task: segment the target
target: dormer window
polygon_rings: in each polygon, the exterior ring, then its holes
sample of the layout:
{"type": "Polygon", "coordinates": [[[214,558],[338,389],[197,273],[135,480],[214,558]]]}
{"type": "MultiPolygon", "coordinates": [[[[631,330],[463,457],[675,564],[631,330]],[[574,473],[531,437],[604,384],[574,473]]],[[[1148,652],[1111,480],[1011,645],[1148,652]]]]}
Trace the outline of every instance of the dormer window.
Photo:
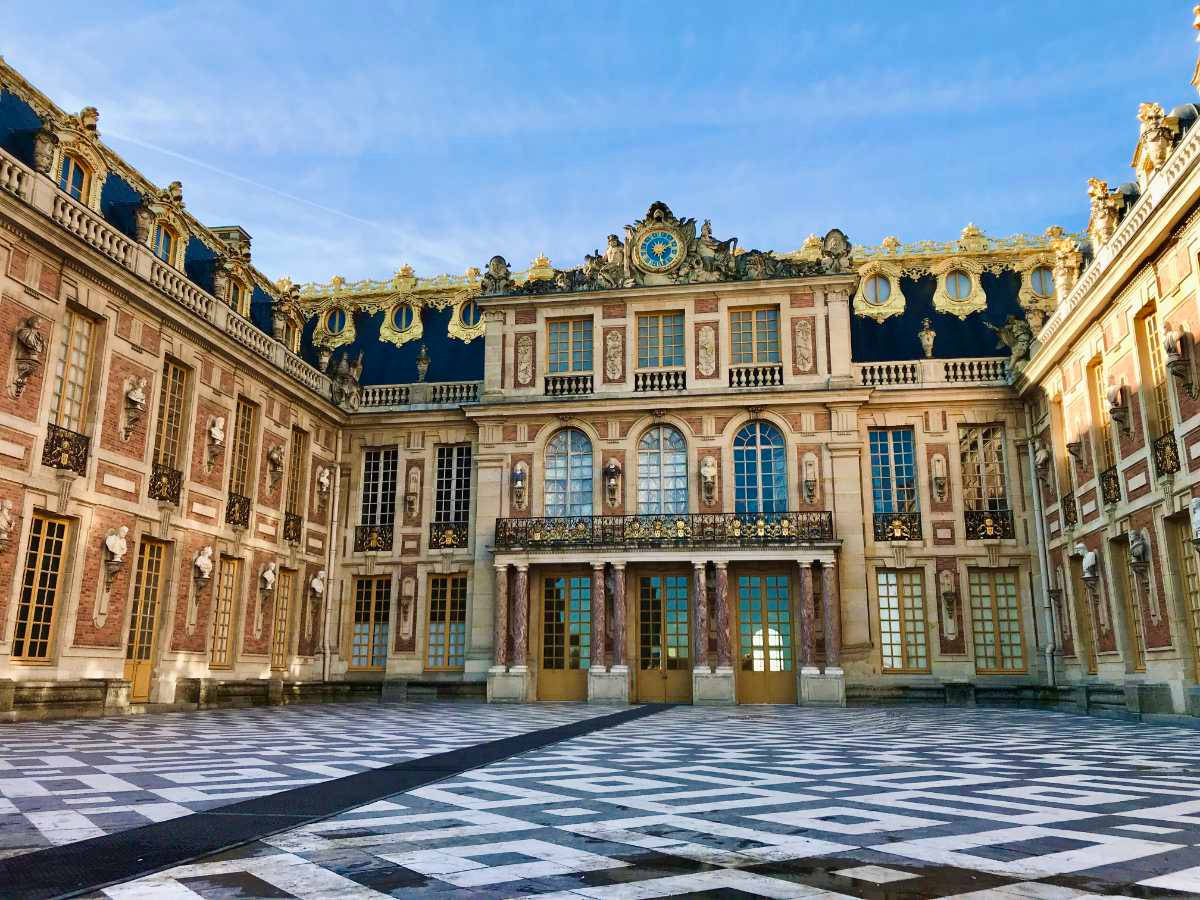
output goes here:
{"type": "Polygon", "coordinates": [[[248,305],[249,291],[246,286],[235,278],[230,280],[229,295],[229,303],[230,307],[244,317],[248,317],[248,305]]]}
{"type": "Polygon", "coordinates": [[[90,179],[89,169],[73,156],[64,154],[59,174],[58,187],[78,202],[86,203],[90,179]]]}
{"type": "Polygon", "coordinates": [[[334,308],[328,312],[325,322],[326,328],[330,335],[338,335],[345,329],[347,318],[345,310],[338,308],[334,308]]]}
{"type": "Polygon", "coordinates": [[[152,252],[161,260],[170,265],[173,260],[177,238],[173,231],[162,223],[156,223],[154,230],[151,246],[152,252]]]}
{"type": "Polygon", "coordinates": [[[971,293],[971,279],[968,274],[960,270],[954,270],[947,274],[945,280],[945,290],[948,298],[955,301],[967,300],[971,293]]]}
{"type": "Polygon", "coordinates": [[[1030,281],[1031,287],[1035,295],[1042,298],[1051,298],[1054,294],[1055,290],[1053,274],[1050,268],[1046,266],[1040,266],[1032,270],[1030,277],[1030,281]]]}
{"type": "Polygon", "coordinates": [[[873,275],[866,279],[863,289],[863,295],[867,302],[873,305],[881,305],[887,302],[891,294],[890,281],[886,277],[879,275],[873,275]]]}

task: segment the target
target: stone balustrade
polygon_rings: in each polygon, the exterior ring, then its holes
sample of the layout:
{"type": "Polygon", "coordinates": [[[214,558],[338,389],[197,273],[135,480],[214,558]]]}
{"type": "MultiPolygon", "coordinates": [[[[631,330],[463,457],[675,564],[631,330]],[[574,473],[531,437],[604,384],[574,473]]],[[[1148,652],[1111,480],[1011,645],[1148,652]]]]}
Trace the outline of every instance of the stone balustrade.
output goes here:
{"type": "Polygon", "coordinates": [[[939,359],[924,359],[908,361],[869,363],[857,363],[852,366],[855,383],[864,386],[878,388],[903,388],[913,386],[929,386],[942,384],[960,386],[1003,385],[1009,383],[1008,359],[1003,357],[983,357],[979,358],[939,359]]]}
{"type": "Polygon", "coordinates": [[[477,381],[451,382],[375,385],[361,388],[361,409],[376,411],[426,405],[457,405],[478,403],[482,382],[477,381]]]}

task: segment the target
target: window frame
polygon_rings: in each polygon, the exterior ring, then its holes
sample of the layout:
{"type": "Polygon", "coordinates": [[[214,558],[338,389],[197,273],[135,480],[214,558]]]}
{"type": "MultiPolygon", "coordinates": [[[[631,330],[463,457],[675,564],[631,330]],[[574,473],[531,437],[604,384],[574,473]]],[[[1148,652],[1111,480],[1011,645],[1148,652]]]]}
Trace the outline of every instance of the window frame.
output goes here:
{"type": "Polygon", "coordinates": [[[186,445],[183,432],[188,404],[188,392],[190,369],[171,357],[165,357],[163,365],[155,430],[155,440],[152,459],[154,463],[176,471],[183,471],[182,462],[186,445]]]}
{"type": "Polygon", "coordinates": [[[656,311],[637,314],[638,370],[686,368],[685,315],[683,311],[656,311]],[[669,355],[667,350],[669,336],[671,349],[669,355]],[[654,345],[649,345],[652,336],[654,345]]]}
{"type": "Polygon", "coordinates": [[[551,375],[587,373],[594,372],[594,322],[591,316],[548,319],[546,323],[547,347],[547,373],[551,375]],[[556,331],[562,329],[563,333],[556,336],[556,331]]]}
{"type": "Polygon", "coordinates": [[[671,424],[661,423],[647,428],[639,438],[636,449],[637,469],[637,513],[641,515],[679,515],[689,513],[690,493],[687,441],[680,429],[671,424]],[[679,447],[666,447],[666,435],[676,435],[679,447]],[[658,436],[657,446],[647,448],[646,441],[652,436],[658,436]],[[673,458],[669,464],[666,458],[669,453],[673,458]]]}
{"type": "Polygon", "coordinates": [[[91,410],[91,398],[96,366],[97,320],[68,306],[60,325],[61,339],[56,343],[55,364],[51,382],[51,405],[49,413],[49,423],[77,433],[85,433],[91,410]],[[76,402],[67,391],[69,387],[78,394],[78,412],[72,413],[65,409],[76,402]],[[77,378],[72,377],[74,373],[79,373],[77,378]],[[77,360],[82,355],[82,364],[77,360]],[[71,417],[77,415],[77,422],[71,417]]]}
{"type": "Polygon", "coordinates": [[[780,324],[781,315],[779,305],[760,305],[734,308],[729,311],[730,357],[732,366],[777,365],[782,363],[780,324]],[[747,317],[748,329],[738,327],[742,317],[747,317]],[[746,333],[749,337],[747,351],[746,333]]]}
{"type": "Polygon", "coordinates": [[[308,432],[294,425],[291,431],[291,445],[289,451],[289,461],[288,478],[285,493],[285,512],[295,515],[303,516],[306,505],[307,468],[306,463],[308,451],[308,432]]]}
{"type": "Polygon", "coordinates": [[[162,608],[166,575],[167,543],[144,535],[140,540],[134,570],[125,655],[126,662],[152,662],[154,658],[155,637],[158,615],[162,608]],[[138,651],[144,651],[145,655],[138,655],[138,651]],[[152,612],[147,614],[148,607],[152,612]]]}
{"type": "Polygon", "coordinates": [[[871,428],[868,432],[868,445],[871,468],[872,505],[874,514],[920,513],[920,496],[916,450],[915,428],[908,426],[890,428],[871,428]],[[897,449],[897,438],[908,437],[908,445],[897,449]]]}
{"type": "Polygon", "coordinates": [[[390,653],[391,623],[391,597],[392,575],[378,575],[374,576],[356,576],[355,581],[354,599],[348,624],[350,632],[347,644],[349,648],[348,669],[355,671],[380,671],[385,670],[390,653]],[[358,639],[363,633],[358,630],[360,626],[367,626],[365,643],[358,639]],[[367,621],[359,622],[364,603],[366,603],[367,621]],[[361,647],[366,654],[358,654],[361,647]],[[377,655],[382,648],[382,656],[377,655]],[[367,662],[359,662],[363,658],[367,662]]]}
{"type": "Polygon", "coordinates": [[[396,445],[363,448],[362,489],[360,493],[360,526],[377,527],[394,525],[397,487],[399,470],[399,449],[396,445]]]}
{"type": "Polygon", "coordinates": [[[214,593],[213,615],[211,629],[212,638],[209,655],[209,669],[232,669],[236,661],[237,617],[241,597],[243,558],[222,554],[218,562],[216,582],[213,587],[214,593]],[[218,640],[221,640],[220,653],[218,653],[218,640]]]}
{"type": "Polygon", "coordinates": [[[433,522],[437,524],[464,524],[469,521],[471,504],[471,489],[473,458],[472,444],[468,443],[437,444],[435,455],[435,490],[433,522]]]}
{"type": "Polygon", "coordinates": [[[1008,483],[1006,441],[1006,428],[1001,422],[973,425],[959,425],[960,480],[964,509],[970,511],[1011,512],[1007,493],[1008,483]],[[989,480],[993,489],[998,487],[1001,505],[992,505],[997,498],[988,496],[989,480]],[[985,444],[984,440],[992,433],[999,433],[990,444],[985,444]],[[976,463],[969,462],[968,452],[974,452],[976,463]],[[995,451],[989,463],[989,447],[995,451]],[[987,471],[989,466],[995,469],[994,474],[987,471]]]}
{"type": "Polygon", "coordinates": [[[790,504],[787,443],[786,437],[781,429],[772,422],[760,418],[745,423],[735,432],[733,440],[733,464],[735,513],[744,515],[784,513],[790,504]],[[778,471],[767,474],[772,483],[772,496],[769,504],[764,500],[764,450],[772,450],[771,467],[778,466],[778,471]],[[754,493],[752,498],[749,492],[751,485],[745,480],[749,477],[747,453],[754,452],[753,461],[754,493]],[[762,443],[763,435],[769,431],[778,436],[778,444],[766,445],[762,443]],[[754,429],[754,444],[743,443],[740,447],[738,442],[749,429],[754,429]],[[769,505],[772,509],[762,508],[769,505]]]}
{"type": "Polygon", "coordinates": [[[880,650],[881,672],[889,674],[906,674],[927,673],[931,671],[931,656],[929,650],[929,621],[925,585],[925,571],[921,568],[877,568],[876,573],[876,597],[880,631],[880,650]],[[917,652],[909,639],[918,636],[917,652]]]}
{"type": "Polygon", "coordinates": [[[151,234],[150,249],[153,255],[160,261],[174,268],[178,249],[181,238],[165,220],[160,219],[155,221],[151,234]]]}
{"type": "Polygon", "coordinates": [[[592,440],[583,430],[576,427],[566,427],[555,432],[547,442],[543,456],[543,515],[547,517],[589,517],[595,514],[595,450],[592,440]],[[562,500],[551,503],[551,484],[563,482],[562,500]],[[572,449],[572,437],[578,435],[586,444],[586,462],[582,449],[572,449]],[[564,460],[562,475],[552,474],[552,462],[561,456],[564,460]],[[584,490],[572,490],[573,483],[583,485],[586,474],[586,511],[584,505],[584,490]],[[565,438],[565,446],[560,450],[553,445],[561,438],[565,438]]]}
{"type": "Polygon", "coordinates": [[[991,569],[972,566],[968,568],[968,601],[971,614],[972,640],[975,674],[980,675],[1009,675],[1026,673],[1028,669],[1022,606],[1017,570],[1013,568],[1001,569],[991,569]],[[1010,579],[1012,603],[1011,611],[1013,615],[1009,621],[1015,621],[1020,653],[1019,666],[1005,666],[1003,648],[1012,646],[1002,642],[999,613],[1001,609],[997,586],[1002,577],[1010,579]],[[982,656],[986,643],[980,636],[989,633],[986,627],[990,622],[994,656],[982,656]],[[976,587],[985,583],[989,586],[986,597],[976,592],[976,587]],[[996,665],[989,668],[980,662],[985,659],[993,659],[996,665]],[[982,615],[985,600],[991,617],[985,619],[982,615]]]}
{"type": "Polygon", "coordinates": [[[60,599],[70,590],[70,584],[64,584],[64,576],[69,574],[69,555],[72,550],[73,520],[35,509],[32,516],[21,578],[15,596],[16,615],[10,647],[10,658],[15,663],[26,665],[53,665],[57,650],[60,599]],[[38,645],[42,652],[30,652],[30,644],[38,645]],[[35,626],[39,628],[40,637],[31,636],[35,626]],[[44,564],[48,559],[53,561],[53,568],[46,568],[44,564]],[[51,577],[54,585],[47,590],[51,577]],[[51,591],[48,603],[44,598],[51,591]]]}
{"type": "Polygon", "coordinates": [[[91,168],[78,157],[68,152],[63,152],[59,168],[58,176],[56,182],[59,189],[77,202],[85,205],[89,205],[90,188],[93,175],[91,168]],[[72,175],[78,175],[80,183],[78,196],[72,186],[72,175]]]}
{"type": "Polygon", "coordinates": [[[292,632],[291,624],[292,616],[292,602],[297,580],[297,570],[288,568],[279,568],[274,595],[274,605],[272,611],[272,628],[270,650],[270,666],[273,672],[287,670],[289,657],[291,656],[292,632]]]}
{"type": "Polygon", "coordinates": [[[1113,437],[1112,421],[1108,411],[1105,386],[1106,385],[1103,362],[1098,359],[1088,367],[1089,399],[1096,435],[1095,441],[1099,446],[1098,471],[1102,472],[1114,467],[1117,463],[1113,437]]]}
{"type": "Polygon", "coordinates": [[[253,491],[255,472],[255,460],[256,438],[259,406],[242,396],[238,396],[235,407],[234,419],[233,442],[231,449],[230,472],[228,483],[228,492],[253,499],[253,491]]]}
{"type": "Polygon", "coordinates": [[[456,573],[445,575],[430,575],[428,583],[425,638],[424,671],[462,671],[465,667],[467,648],[467,609],[469,597],[466,573],[456,573]],[[435,642],[434,628],[438,625],[443,627],[442,639],[436,643],[441,649],[438,662],[433,657],[435,642]],[[440,617],[435,619],[435,610],[440,610],[440,617]]]}
{"type": "Polygon", "coordinates": [[[1152,432],[1150,436],[1152,441],[1175,431],[1175,411],[1172,404],[1161,330],[1157,308],[1153,307],[1138,319],[1139,345],[1143,390],[1149,393],[1147,404],[1152,432]]]}

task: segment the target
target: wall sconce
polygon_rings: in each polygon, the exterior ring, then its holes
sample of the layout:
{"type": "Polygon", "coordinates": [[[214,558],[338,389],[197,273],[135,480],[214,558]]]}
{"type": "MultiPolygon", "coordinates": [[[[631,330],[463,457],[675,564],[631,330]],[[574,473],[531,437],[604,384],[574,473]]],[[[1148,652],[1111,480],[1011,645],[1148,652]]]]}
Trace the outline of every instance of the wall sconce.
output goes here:
{"type": "Polygon", "coordinates": [[[1083,466],[1082,453],[1082,439],[1077,439],[1066,443],[1066,448],[1070,456],[1075,460],[1077,465],[1083,466]]]}
{"type": "Polygon", "coordinates": [[[818,471],[817,460],[814,454],[810,453],[805,455],[803,462],[803,468],[804,472],[803,485],[804,494],[806,502],[811,503],[815,501],[817,493],[818,471]]]}
{"type": "Polygon", "coordinates": [[[623,470],[619,462],[614,458],[610,458],[605,464],[603,471],[606,499],[609,506],[614,508],[619,505],[620,495],[620,483],[623,470]]]}
{"type": "Polygon", "coordinates": [[[1168,323],[1164,327],[1164,335],[1163,348],[1166,354],[1166,368],[1179,381],[1187,395],[1192,399],[1197,399],[1197,387],[1192,370],[1192,344],[1191,335],[1187,332],[1168,323]]]}
{"type": "Polygon", "coordinates": [[[1038,479],[1046,489],[1051,488],[1050,479],[1052,456],[1048,448],[1039,441],[1037,447],[1035,454],[1035,467],[1038,479]]]}
{"type": "Polygon", "coordinates": [[[526,509],[527,497],[528,468],[524,462],[518,462],[514,467],[511,474],[512,504],[516,509],[522,510],[526,509]]]}
{"type": "Polygon", "coordinates": [[[1122,433],[1128,435],[1131,430],[1127,387],[1121,383],[1110,387],[1107,394],[1108,410],[1111,420],[1118,425],[1122,433]]]}
{"type": "Polygon", "coordinates": [[[945,457],[940,454],[935,454],[931,460],[931,468],[934,496],[939,501],[945,501],[947,498],[947,487],[948,483],[945,457]]]}

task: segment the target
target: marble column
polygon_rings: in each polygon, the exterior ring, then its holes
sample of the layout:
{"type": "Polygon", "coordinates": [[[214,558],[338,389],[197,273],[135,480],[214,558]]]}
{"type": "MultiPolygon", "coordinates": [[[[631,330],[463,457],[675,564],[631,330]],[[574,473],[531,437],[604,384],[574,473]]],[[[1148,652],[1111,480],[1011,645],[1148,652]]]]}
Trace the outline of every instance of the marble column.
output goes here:
{"type": "Polygon", "coordinates": [[[717,668],[732,668],[732,653],[730,627],[731,618],[727,562],[719,561],[715,563],[715,587],[717,642],[717,668]]]}
{"type": "Polygon", "coordinates": [[[512,667],[524,669],[527,665],[529,601],[528,564],[517,564],[513,605],[514,609],[512,635],[513,642],[512,667]]]}
{"type": "Polygon", "coordinates": [[[614,667],[624,665],[627,640],[626,627],[626,611],[625,562],[613,562],[613,651],[611,663],[614,667]]]}
{"type": "Polygon", "coordinates": [[[605,671],[606,597],[604,572],[605,562],[593,562],[591,598],[592,625],[589,668],[594,672],[601,672],[605,671]]]}
{"type": "Polygon", "coordinates": [[[509,588],[508,565],[495,565],[495,594],[493,663],[495,667],[502,668],[506,667],[508,660],[508,618],[509,588]]]}
{"type": "Polygon", "coordinates": [[[708,631],[706,569],[706,562],[695,562],[694,566],[693,579],[693,616],[692,620],[693,634],[693,668],[708,670],[708,631]]]}
{"type": "Polygon", "coordinates": [[[802,559],[799,563],[799,613],[798,618],[800,634],[800,659],[802,669],[816,671],[815,624],[814,575],[811,562],[802,559]]]}
{"type": "Polygon", "coordinates": [[[825,649],[826,672],[840,671],[841,625],[840,618],[840,601],[838,596],[835,567],[833,561],[823,561],[821,569],[825,649]]]}

